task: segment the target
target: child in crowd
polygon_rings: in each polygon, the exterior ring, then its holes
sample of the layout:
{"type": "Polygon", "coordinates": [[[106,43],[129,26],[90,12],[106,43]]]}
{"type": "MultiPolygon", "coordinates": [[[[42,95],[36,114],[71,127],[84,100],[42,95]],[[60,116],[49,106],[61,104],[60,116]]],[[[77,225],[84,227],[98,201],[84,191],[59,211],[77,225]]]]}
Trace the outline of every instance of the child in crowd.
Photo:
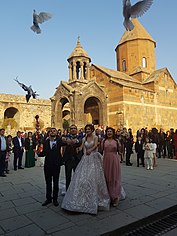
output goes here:
{"type": "Polygon", "coordinates": [[[145,143],[144,149],[145,149],[144,156],[146,163],[146,167],[148,171],[149,169],[152,170],[153,168],[153,152],[154,148],[153,145],[148,137],[147,136],[145,143]]]}

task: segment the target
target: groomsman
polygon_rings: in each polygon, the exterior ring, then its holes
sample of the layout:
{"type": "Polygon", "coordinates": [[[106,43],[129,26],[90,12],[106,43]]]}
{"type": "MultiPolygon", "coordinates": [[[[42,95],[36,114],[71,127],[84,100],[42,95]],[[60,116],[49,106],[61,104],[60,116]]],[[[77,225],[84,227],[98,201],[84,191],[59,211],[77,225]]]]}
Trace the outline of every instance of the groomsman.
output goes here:
{"type": "Polygon", "coordinates": [[[55,207],[59,205],[58,200],[59,184],[60,166],[64,164],[63,163],[61,152],[61,146],[66,145],[66,143],[61,140],[62,139],[57,137],[57,132],[56,128],[51,128],[49,132],[48,131],[49,137],[44,141],[43,146],[43,151],[38,153],[38,156],[42,157],[43,156],[45,157],[44,166],[44,173],[46,185],[46,200],[42,205],[42,206],[46,206],[52,202],[53,199],[53,203],[55,207]]]}
{"type": "Polygon", "coordinates": [[[25,148],[24,145],[24,138],[21,137],[21,131],[17,131],[17,136],[13,138],[12,142],[13,144],[14,161],[13,164],[15,172],[17,169],[17,160],[18,162],[18,169],[25,169],[22,166],[22,160],[24,149],[25,148]]]}

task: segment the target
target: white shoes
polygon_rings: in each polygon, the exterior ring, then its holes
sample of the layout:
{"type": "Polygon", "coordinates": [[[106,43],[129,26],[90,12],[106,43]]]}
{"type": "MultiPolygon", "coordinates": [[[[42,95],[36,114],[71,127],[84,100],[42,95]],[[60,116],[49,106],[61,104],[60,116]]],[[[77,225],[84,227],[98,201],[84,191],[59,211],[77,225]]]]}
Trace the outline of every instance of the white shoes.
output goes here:
{"type": "Polygon", "coordinates": [[[153,170],[153,169],[152,165],[151,167],[147,166],[147,170],[153,170]]]}

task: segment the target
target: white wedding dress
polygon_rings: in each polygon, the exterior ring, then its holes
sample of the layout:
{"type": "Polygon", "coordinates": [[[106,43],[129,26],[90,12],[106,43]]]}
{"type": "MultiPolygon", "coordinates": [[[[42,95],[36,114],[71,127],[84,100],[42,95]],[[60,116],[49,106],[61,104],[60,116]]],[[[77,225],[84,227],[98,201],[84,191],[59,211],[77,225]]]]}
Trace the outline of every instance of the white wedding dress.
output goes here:
{"type": "Polygon", "coordinates": [[[97,150],[93,151],[90,155],[86,155],[86,150],[94,146],[94,141],[89,142],[85,141],[84,146],[84,154],[76,169],[68,189],[63,199],[61,207],[62,208],[70,211],[88,213],[93,214],[97,214],[98,209],[103,210],[109,210],[110,204],[110,200],[106,184],[102,163],[102,156],[97,150]]]}

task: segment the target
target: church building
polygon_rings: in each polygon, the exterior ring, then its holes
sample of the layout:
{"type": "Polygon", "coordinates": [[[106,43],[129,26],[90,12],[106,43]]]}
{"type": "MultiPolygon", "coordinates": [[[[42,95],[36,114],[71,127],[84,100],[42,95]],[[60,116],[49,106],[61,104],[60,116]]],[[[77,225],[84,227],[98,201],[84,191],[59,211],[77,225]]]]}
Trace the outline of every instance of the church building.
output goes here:
{"type": "Polygon", "coordinates": [[[51,121],[53,127],[62,128],[63,121],[66,120],[71,124],[76,124],[79,128],[84,127],[87,122],[100,126],[111,126],[115,128],[127,127],[131,127],[134,132],[141,127],[146,127],[149,129],[153,127],[162,127],[166,130],[172,128],[177,128],[177,122],[176,118],[177,110],[177,91],[175,82],[167,68],[156,69],[156,63],[155,54],[156,42],[149,34],[137,19],[133,19],[134,29],[131,31],[126,31],[120,40],[115,50],[117,63],[117,68],[114,70],[95,64],[91,64],[91,58],[81,45],[80,38],[78,38],[77,44],[70,56],[67,58],[68,64],[69,76],[68,81],[61,81],[54,94],[51,100],[52,105],[51,109],[52,113],[51,121]]]}

